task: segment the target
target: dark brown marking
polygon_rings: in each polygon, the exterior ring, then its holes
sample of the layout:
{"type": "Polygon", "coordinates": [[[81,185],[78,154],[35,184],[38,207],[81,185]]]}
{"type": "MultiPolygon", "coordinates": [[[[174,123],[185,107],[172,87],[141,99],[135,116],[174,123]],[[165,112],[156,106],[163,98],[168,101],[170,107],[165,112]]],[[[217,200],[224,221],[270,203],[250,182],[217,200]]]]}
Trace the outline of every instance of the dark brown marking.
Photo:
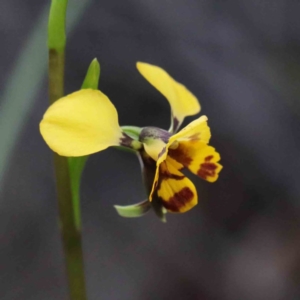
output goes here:
{"type": "Polygon", "coordinates": [[[205,158],[205,162],[208,162],[212,160],[213,156],[214,155],[210,155],[206,157],[205,158]]]}
{"type": "Polygon", "coordinates": [[[179,122],[177,118],[175,116],[173,119],[173,130],[172,130],[174,134],[176,131],[177,131],[179,126],[178,127],[179,123],[179,122]]]}
{"type": "Polygon", "coordinates": [[[166,152],[166,147],[164,147],[158,155],[158,159],[159,158],[166,152]]]}
{"type": "Polygon", "coordinates": [[[122,135],[122,137],[120,139],[120,145],[121,145],[125,147],[132,148],[131,145],[133,141],[133,139],[127,135],[127,134],[123,132],[122,135]]]}
{"type": "Polygon", "coordinates": [[[159,178],[164,179],[168,179],[181,180],[186,176],[182,175],[176,175],[169,172],[163,171],[160,170],[159,174],[159,178]]]}
{"type": "Polygon", "coordinates": [[[202,167],[208,170],[209,170],[213,171],[217,169],[217,165],[213,163],[208,162],[206,163],[202,163],[201,166],[202,167]]]}
{"type": "Polygon", "coordinates": [[[194,195],[190,188],[186,187],[183,188],[183,189],[176,193],[168,200],[163,200],[163,204],[165,208],[171,211],[175,212],[179,212],[181,207],[183,207],[193,199],[194,195]]]}
{"type": "Polygon", "coordinates": [[[162,179],[171,179],[180,180],[184,178],[186,176],[182,175],[178,175],[171,173],[168,169],[168,167],[166,161],[163,161],[160,166],[159,171],[159,178],[162,179]]]}
{"type": "Polygon", "coordinates": [[[169,151],[168,153],[170,156],[172,158],[183,165],[187,167],[192,161],[192,159],[184,153],[184,152],[180,145],[179,146],[179,147],[175,149],[169,149],[169,151]]]}
{"type": "Polygon", "coordinates": [[[197,173],[198,176],[204,179],[207,179],[207,177],[214,177],[216,174],[216,170],[218,166],[216,164],[209,162],[205,162],[200,165],[200,168],[197,173]]]}

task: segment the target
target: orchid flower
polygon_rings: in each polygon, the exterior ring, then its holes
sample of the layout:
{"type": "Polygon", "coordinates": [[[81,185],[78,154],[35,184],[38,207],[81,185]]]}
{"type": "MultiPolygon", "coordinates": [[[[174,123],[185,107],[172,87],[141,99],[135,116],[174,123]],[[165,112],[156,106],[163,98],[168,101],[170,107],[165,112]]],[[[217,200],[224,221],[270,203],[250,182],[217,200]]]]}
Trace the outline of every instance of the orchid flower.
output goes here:
{"type": "Polygon", "coordinates": [[[138,216],[149,210],[152,205],[156,212],[163,220],[166,212],[182,213],[188,211],[198,203],[197,191],[193,183],[181,171],[186,168],[203,179],[210,182],[215,182],[222,167],[219,163],[220,156],[213,147],[208,145],[211,136],[206,116],[201,116],[182,129],[177,132],[185,117],[197,114],[200,110],[200,105],[196,97],[183,85],[175,80],[165,71],[159,67],[145,63],[137,62],[137,68],[141,75],[167,99],[171,108],[171,125],[169,131],[155,127],[145,127],[141,128],[124,126],[119,126],[117,110],[107,96],[98,90],[83,89],[61,98],[48,108],[40,124],[40,131],[45,141],[52,150],[63,156],[73,157],[91,154],[104,150],[111,146],[119,146],[132,149],[137,153],[142,165],[148,197],[144,202],[126,207],[116,206],[119,213],[124,216],[138,216]]]}

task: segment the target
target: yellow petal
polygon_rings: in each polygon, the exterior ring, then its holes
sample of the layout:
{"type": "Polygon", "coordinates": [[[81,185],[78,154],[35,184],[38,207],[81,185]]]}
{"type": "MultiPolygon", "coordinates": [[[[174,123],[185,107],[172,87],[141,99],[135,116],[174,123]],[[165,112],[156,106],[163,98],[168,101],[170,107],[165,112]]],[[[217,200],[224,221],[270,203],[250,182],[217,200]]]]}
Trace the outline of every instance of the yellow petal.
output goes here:
{"type": "Polygon", "coordinates": [[[150,139],[147,141],[148,142],[143,144],[146,152],[153,160],[157,161],[160,156],[162,155],[164,150],[166,146],[166,142],[165,144],[161,139],[154,139],[150,140],[150,139]]]}
{"type": "Polygon", "coordinates": [[[157,66],[151,65],[147,63],[137,62],[137,68],[142,75],[151,84],[161,93],[165,96],[169,103],[171,107],[172,115],[173,122],[178,124],[173,124],[175,130],[179,127],[185,117],[197,114],[200,110],[200,105],[196,97],[183,85],[175,80],[165,71],[161,68],[157,66]]]}
{"type": "Polygon", "coordinates": [[[178,170],[178,163],[168,157],[166,161],[161,164],[160,173],[160,181],[159,188],[157,192],[158,196],[162,202],[164,207],[170,212],[178,212],[182,213],[187,211],[196,205],[198,201],[197,192],[193,183],[178,170]]]}
{"type": "Polygon", "coordinates": [[[214,148],[201,141],[194,142],[188,141],[181,141],[176,149],[169,149],[168,154],[172,158],[182,164],[186,167],[192,172],[202,178],[210,182],[214,182],[218,179],[218,175],[222,168],[222,166],[218,162],[220,159],[220,155],[216,152],[214,148]]]}
{"type": "Polygon", "coordinates": [[[170,146],[175,141],[183,141],[187,140],[196,142],[197,141],[201,141],[205,143],[209,142],[211,136],[210,129],[207,124],[207,118],[206,116],[202,116],[197,119],[188,124],[188,125],[181,130],[170,138],[169,141],[168,145],[170,146]]]}
{"type": "Polygon", "coordinates": [[[106,95],[97,90],[85,89],[73,93],[60,99],[50,106],[44,115],[43,119],[40,124],[40,131],[45,141],[52,150],[63,156],[83,156],[103,150],[112,145],[119,145],[122,134],[120,126],[119,128],[117,111],[106,95]]]}
{"type": "MultiPolygon", "coordinates": [[[[156,168],[155,175],[153,181],[152,188],[149,196],[149,200],[152,201],[153,194],[155,191],[158,185],[158,184],[160,169],[161,164],[166,160],[168,152],[168,148],[166,147],[164,147],[162,151],[160,153],[157,160],[156,164],[156,168]]],[[[181,169],[182,165],[181,167],[179,167],[176,169],[181,169]]]]}

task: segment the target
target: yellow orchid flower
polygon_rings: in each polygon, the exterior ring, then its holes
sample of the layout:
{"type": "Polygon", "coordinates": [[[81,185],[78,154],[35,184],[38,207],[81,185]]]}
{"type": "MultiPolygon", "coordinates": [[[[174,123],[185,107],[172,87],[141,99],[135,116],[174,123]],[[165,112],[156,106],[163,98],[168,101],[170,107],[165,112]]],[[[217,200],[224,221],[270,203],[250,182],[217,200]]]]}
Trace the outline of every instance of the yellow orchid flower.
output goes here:
{"type": "MultiPolygon", "coordinates": [[[[210,130],[207,124],[207,117],[203,116],[195,120],[176,134],[176,132],[186,116],[196,115],[200,110],[200,106],[196,97],[183,85],[174,80],[167,72],[160,68],[146,63],[137,62],[137,67],[140,73],[159,91],[165,96],[171,106],[171,127],[168,131],[154,127],[139,128],[126,126],[119,127],[117,111],[107,96],[97,90],[81,90],[60,99],[48,108],[40,124],[40,131],[45,141],[52,150],[63,156],[83,156],[101,151],[110,146],[118,146],[127,147],[136,150],[143,167],[145,181],[149,196],[145,203],[151,203],[157,214],[163,217],[166,210],[170,212],[186,212],[198,203],[197,192],[193,183],[180,171],[184,168],[188,168],[191,172],[208,181],[215,182],[222,167],[218,162],[221,156],[208,144],[210,137],[210,130]]],[[[127,211],[118,212],[123,215],[132,216],[127,211]]],[[[140,203],[135,206],[135,211],[144,205],[140,203]]]]}

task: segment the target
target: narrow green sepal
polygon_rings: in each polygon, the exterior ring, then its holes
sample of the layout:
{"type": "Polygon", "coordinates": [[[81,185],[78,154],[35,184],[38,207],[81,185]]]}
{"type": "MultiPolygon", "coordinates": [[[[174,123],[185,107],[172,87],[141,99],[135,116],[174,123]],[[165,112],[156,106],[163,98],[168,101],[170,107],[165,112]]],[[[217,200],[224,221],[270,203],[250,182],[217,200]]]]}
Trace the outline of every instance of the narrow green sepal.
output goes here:
{"type": "Polygon", "coordinates": [[[51,3],[49,18],[48,25],[48,48],[50,49],[54,49],[59,52],[63,52],[65,48],[66,42],[66,35],[65,31],[66,23],[66,12],[67,8],[68,0],[52,0],[51,3]]]}
{"type": "Polygon", "coordinates": [[[149,200],[145,200],[145,201],[132,205],[125,206],[115,205],[114,206],[120,216],[130,218],[140,217],[146,214],[151,208],[151,202],[150,204],[149,200]]]}
{"type": "Polygon", "coordinates": [[[100,65],[96,57],[91,63],[86,74],[85,78],[81,87],[81,89],[93,89],[97,90],[100,77],[100,65]]]}

